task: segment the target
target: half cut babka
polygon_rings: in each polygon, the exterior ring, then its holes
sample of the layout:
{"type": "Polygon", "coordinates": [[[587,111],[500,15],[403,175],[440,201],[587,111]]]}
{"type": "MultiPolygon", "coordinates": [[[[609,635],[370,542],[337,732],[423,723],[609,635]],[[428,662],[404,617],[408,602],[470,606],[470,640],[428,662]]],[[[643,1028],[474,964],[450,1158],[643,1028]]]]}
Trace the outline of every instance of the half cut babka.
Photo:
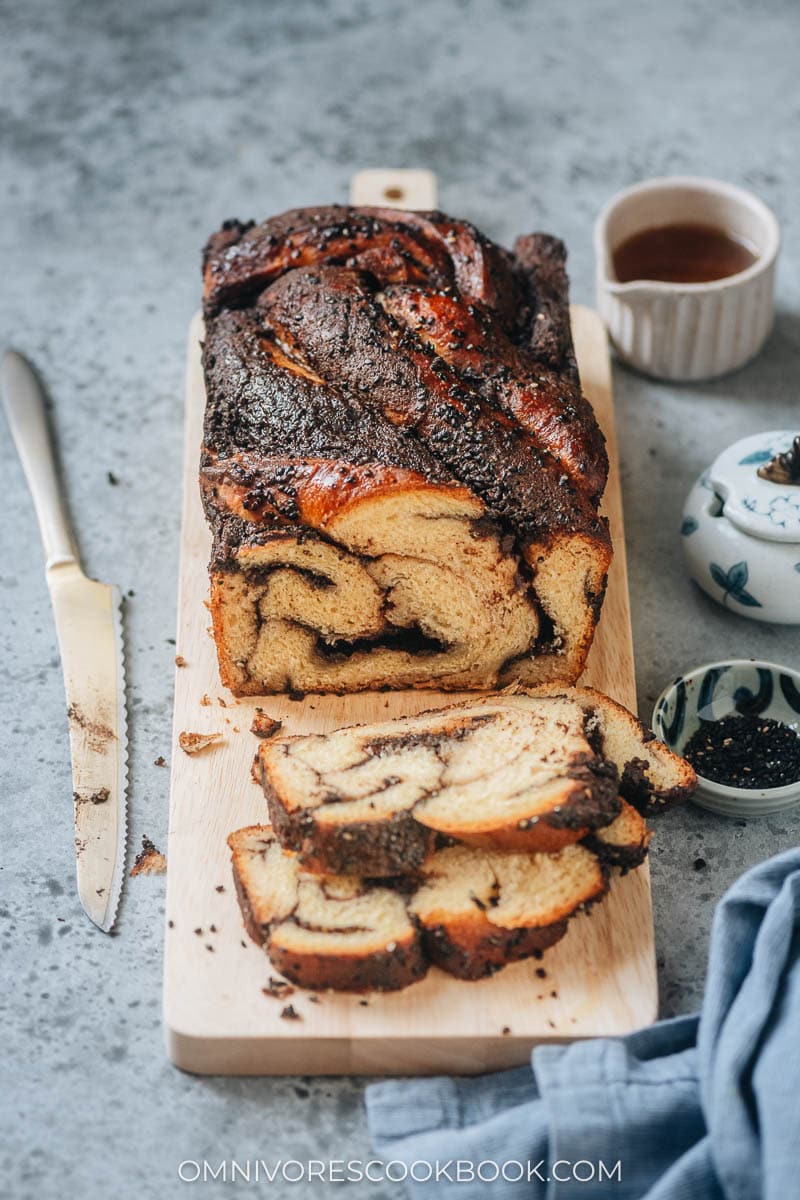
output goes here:
{"type": "Polygon", "coordinates": [[[501,682],[576,679],[584,665],[598,618],[611,554],[607,524],[597,513],[608,467],[603,435],[581,390],[571,341],[564,246],[546,234],[519,238],[512,255],[466,224],[443,215],[335,206],[292,211],[257,226],[228,222],[205,250],[205,373],[207,402],[200,482],[212,532],[211,608],[222,681],[237,695],[292,691],[350,691],[381,687],[491,688],[501,682]]]}

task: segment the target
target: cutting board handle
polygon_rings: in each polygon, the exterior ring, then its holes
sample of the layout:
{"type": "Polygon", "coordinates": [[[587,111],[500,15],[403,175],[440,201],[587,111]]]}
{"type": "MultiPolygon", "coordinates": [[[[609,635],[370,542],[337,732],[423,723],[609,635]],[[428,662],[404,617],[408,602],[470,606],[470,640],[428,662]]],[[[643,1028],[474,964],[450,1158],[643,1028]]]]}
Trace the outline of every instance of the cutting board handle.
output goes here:
{"type": "Polygon", "coordinates": [[[431,210],[437,208],[437,181],[434,173],[426,169],[365,169],[353,175],[350,182],[350,202],[357,206],[373,206],[417,210],[431,210]]]}

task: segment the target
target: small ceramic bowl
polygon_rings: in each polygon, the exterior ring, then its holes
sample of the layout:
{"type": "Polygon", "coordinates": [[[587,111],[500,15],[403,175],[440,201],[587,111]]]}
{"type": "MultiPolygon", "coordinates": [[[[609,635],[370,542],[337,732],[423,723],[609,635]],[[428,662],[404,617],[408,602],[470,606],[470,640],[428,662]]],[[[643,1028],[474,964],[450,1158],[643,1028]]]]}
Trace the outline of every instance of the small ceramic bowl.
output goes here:
{"type": "MultiPolygon", "coordinates": [[[[754,714],[778,720],[800,733],[800,672],[769,662],[739,659],[703,665],[678,678],[661,693],[654,708],[652,727],[657,738],[678,754],[682,754],[687,742],[704,721],[719,721],[733,713],[754,714]]],[[[732,817],[753,817],[782,812],[800,802],[800,781],[780,787],[760,789],[746,789],[722,785],[698,775],[698,789],[693,798],[695,804],[719,814],[732,817]]]]}
{"type": "Polygon", "coordinates": [[[717,377],[741,367],[760,350],[773,325],[775,267],[780,245],[780,229],[774,214],[756,196],[731,184],[712,179],[679,176],[650,179],[616,194],[600,213],[594,228],[597,306],[605,322],[619,357],[649,375],[666,380],[697,380],[717,377]],[[747,269],[721,279],[700,283],[681,283],[647,280],[619,282],[612,266],[614,250],[626,239],[649,228],[686,223],[713,225],[751,246],[757,258],[747,269]]]}

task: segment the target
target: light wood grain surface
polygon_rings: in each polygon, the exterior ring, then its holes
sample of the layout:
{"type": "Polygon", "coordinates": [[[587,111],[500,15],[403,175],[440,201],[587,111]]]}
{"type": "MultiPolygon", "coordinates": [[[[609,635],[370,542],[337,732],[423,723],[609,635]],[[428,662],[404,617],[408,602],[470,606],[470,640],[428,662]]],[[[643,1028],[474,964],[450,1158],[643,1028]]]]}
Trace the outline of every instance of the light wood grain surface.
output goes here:
{"type": "MultiPolygon", "coordinates": [[[[396,1074],[442,1072],[470,1073],[525,1062],[534,1043],[623,1033],[654,1020],[657,998],[648,867],[614,880],[609,897],[590,914],[575,918],[565,939],[538,961],[519,963],[482,982],[459,981],[434,968],[423,981],[399,993],[369,996],[364,1006],[355,995],[323,993],[315,1005],[302,990],[290,998],[301,1020],[281,1019],[284,1003],[261,992],[271,972],[268,960],[243,932],[232,883],[226,839],[230,830],[267,819],[261,791],[249,778],[256,742],[249,729],[257,703],[293,732],[324,731],[345,724],[414,713],[454,699],[441,693],[370,693],[346,697],[309,697],[297,702],[282,697],[236,700],[220,687],[205,601],[210,540],[199,500],[197,473],[205,396],[198,349],[203,327],[198,316],[190,328],[188,361],[184,501],[176,650],[187,665],[176,668],[169,841],[164,998],[167,1048],[174,1063],[193,1072],[235,1074],[396,1074]],[[221,745],[191,758],[178,749],[179,732],[221,732],[221,745]]],[[[616,552],[603,613],[585,679],[633,708],[635,695],[621,504],[608,355],[604,330],[593,311],[578,306],[571,311],[582,381],[608,439],[612,466],[604,507],[612,526],[616,552]]]]}

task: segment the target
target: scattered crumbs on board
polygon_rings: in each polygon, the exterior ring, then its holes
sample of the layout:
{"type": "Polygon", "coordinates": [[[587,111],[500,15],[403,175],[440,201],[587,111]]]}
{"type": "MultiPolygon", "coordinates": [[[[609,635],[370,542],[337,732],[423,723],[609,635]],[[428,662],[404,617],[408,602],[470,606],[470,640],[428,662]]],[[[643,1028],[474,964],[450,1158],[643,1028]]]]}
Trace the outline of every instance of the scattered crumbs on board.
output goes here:
{"type": "Polygon", "coordinates": [[[267,738],[272,736],[278,732],[281,728],[282,724],[280,720],[273,718],[259,709],[255,714],[252,722],[250,728],[251,733],[260,738],[267,738]]]}
{"type": "Polygon", "coordinates": [[[294,986],[284,980],[270,976],[266,985],[261,989],[263,994],[269,997],[279,999],[287,998],[295,992],[294,986]]]}
{"type": "Polygon", "coordinates": [[[222,732],[213,732],[205,734],[184,731],[180,733],[178,739],[180,748],[188,755],[192,755],[200,753],[209,747],[218,744],[222,739],[222,732]]]}
{"type": "Polygon", "coordinates": [[[137,855],[130,873],[131,877],[145,874],[149,875],[164,874],[167,869],[167,861],[165,857],[147,836],[142,836],[142,849],[137,855]]]}

